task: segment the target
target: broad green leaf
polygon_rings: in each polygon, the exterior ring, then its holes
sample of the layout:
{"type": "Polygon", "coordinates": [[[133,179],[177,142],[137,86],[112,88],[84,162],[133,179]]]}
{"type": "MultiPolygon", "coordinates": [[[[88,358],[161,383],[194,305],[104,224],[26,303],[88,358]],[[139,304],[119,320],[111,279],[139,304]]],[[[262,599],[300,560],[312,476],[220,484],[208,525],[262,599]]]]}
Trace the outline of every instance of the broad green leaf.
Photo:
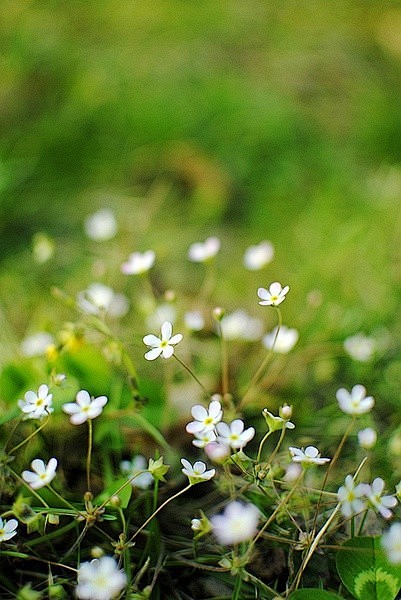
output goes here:
{"type": "Polygon", "coordinates": [[[353,596],[359,600],[394,600],[401,587],[401,566],[392,565],[387,560],[380,544],[380,537],[357,537],[347,541],[338,552],[336,559],[338,572],[344,584],[353,596]]]}
{"type": "Polygon", "coordinates": [[[325,591],[317,588],[304,588],[294,592],[290,595],[289,600],[343,600],[343,598],[334,593],[325,591]]]}

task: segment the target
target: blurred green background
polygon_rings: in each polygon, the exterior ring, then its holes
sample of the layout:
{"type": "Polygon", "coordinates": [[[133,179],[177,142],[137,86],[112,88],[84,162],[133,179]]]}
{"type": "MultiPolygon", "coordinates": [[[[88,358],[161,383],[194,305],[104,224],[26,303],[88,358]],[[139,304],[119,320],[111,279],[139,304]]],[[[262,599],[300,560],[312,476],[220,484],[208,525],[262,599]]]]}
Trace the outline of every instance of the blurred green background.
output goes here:
{"type": "Polygon", "coordinates": [[[48,292],[53,284],[73,295],[96,279],[127,292],[119,267],[130,251],[154,248],[160,261],[153,283],[161,292],[172,287],[182,294],[196,295],[198,271],[185,260],[189,243],[214,235],[221,236],[220,279],[213,300],[232,310],[241,305],[257,313],[255,289],[277,280],[292,287],[285,309],[285,323],[303,330],[293,369],[303,394],[324,384],[332,389],[361,380],[390,407],[399,407],[401,271],[401,2],[345,0],[305,0],[232,2],[168,0],[121,2],[117,0],[27,1],[3,0],[0,23],[1,52],[0,125],[0,289],[4,363],[13,355],[13,344],[32,331],[57,328],[64,311],[48,292]],[[114,210],[119,224],[119,238],[102,245],[86,239],[83,227],[85,217],[104,206],[114,210]],[[386,340],[374,360],[366,364],[351,363],[342,350],[343,339],[360,331],[386,340]],[[263,239],[274,242],[276,258],[260,276],[251,279],[240,264],[244,248],[263,239]],[[34,235],[42,231],[54,244],[55,254],[41,265],[33,260],[34,235]]]}

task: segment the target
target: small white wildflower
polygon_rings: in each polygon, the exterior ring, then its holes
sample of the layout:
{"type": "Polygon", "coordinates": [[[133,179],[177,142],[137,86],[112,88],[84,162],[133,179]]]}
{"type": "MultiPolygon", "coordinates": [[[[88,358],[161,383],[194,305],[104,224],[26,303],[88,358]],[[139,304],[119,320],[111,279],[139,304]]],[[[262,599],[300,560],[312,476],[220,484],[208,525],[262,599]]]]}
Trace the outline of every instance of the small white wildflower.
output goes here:
{"type": "Polygon", "coordinates": [[[362,333],[358,333],[354,335],[349,337],[344,340],[344,348],[351,358],[356,361],[365,362],[369,361],[372,357],[376,349],[376,342],[373,338],[369,337],[362,333]]]}
{"type": "Polygon", "coordinates": [[[274,256],[274,248],[271,242],[267,241],[262,241],[257,245],[251,246],[247,248],[244,254],[243,261],[244,265],[248,270],[255,271],[262,269],[266,265],[271,262],[274,256]]]}
{"type": "Polygon", "coordinates": [[[17,534],[18,521],[16,519],[4,520],[0,517],[0,542],[7,541],[9,540],[17,534]]]}
{"type": "Polygon", "coordinates": [[[270,332],[266,334],[263,338],[263,344],[268,350],[273,349],[274,352],[284,354],[289,352],[294,347],[297,342],[299,338],[299,332],[294,328],[289,328],[284,325],[282,325],[279,330],[277,335],[277,326],[270,332]]]}
{"type": "Polygon", "coordinates": [[[217,400],[212,400],[209,405],[208,409],[207,409],[201,405],[194,405],[191,410],[192,416],[195,420],[187,424],[186,429],[187,433],[196,434],[214,429],[215,425],[221,421],[223,414],[220,402],[217,400]]]}
{"type": "Polygon", "coordinates": [[[155,262],[155,252],[152,250],[148,250],[142,253],[140,252],[135,252],[130,254],[128,260],[121,265],[121,269],[122,273],[126,275],[137,274],[142,274],[150,270],[153,266],[155,262]]]}
{"type": "Polygon", "coordinates": [[[108,208],[103,208],[94,213],[86,218],[84,224],[85,232],[89,238],[95,241],[106,241],[113,238],[117,232],[117,222],[113,211],[108,208]]]}
{"type": "Polygon", "coordinates": [[[149,329],[156,329],[161,328],[162,324],[167,321],[174,325],[177,318],[177,312],[175,306],[169,302],[165,302],[155,307],[157,308],[152,307],[151,313],[147,315],[146,320],[146,324],[149,329]]]}
{"type": "Polygon", "coordinates": [[[259,303],[261,305],[266,305],[277,306],[282,303],[285,299],[286,295],[290,289],[288,285],[283,288],[279,282],[273,282],[269,287],[269,289],[263,288],[259,288],[257,292],[258,295],[261,300],[259,303]]]}
{"type": "Polygon", "coordinates": [[[152,348],[145,355],[146,360],[156,360],[161,354],[163,358],[170,358],[174,352],[174,346],[181,341],[183,337],[182,334],[176,334],[172,337],[172,324],[166,320],[161,327],[161,339],[152,334],[146,335],[143,339],[144,344],[152,348]]]}
{"type": "Polygon", "coordinates": [[[209,444],[216,441],[216,435],[214,431],[212,430],[208,430],[193,434],[195,438],[192,442],[193,445],[199,448],[204,448],[209,444]]]}
{"type": "Polygon", "coordinates": [[[205,324],[205,319],[200,311],[187,311],[184,315],[184,321],[186,328],[190,331],[200,331],[204,328],[205,324]]]}
{"type": "Polygon", "coordinates": [[[381,543],[385,551],[387,558],[391,563],[396,564],[401,564],[401,522],[396,522],[391,525],[387,532],[383,534],[381,539],[381,543]]]}
{"type": "Polygon", "coordinates": [[[230,314],[224,315],[220,322],[220,324],[223,336],[226,340],[234,340],[255,341],[261,339],[263,332],[263,323],[260,319],[252,317],[243,310],[237,310],[230,314]]]}
{"type": "Polygon", "coordinates": [[[114,290],[104,284],[95,282],[86,289],[78,293],[77,298],[77,303],[80,309],[86,314],[101,315],[102,313],[106,313],[110,316],[116,318],[124,316],[129,311],[129,302],[125,295],[114,292],[114,290]]]}
{"type": "Polygon", "coordinates": [[[290,447],[289,450],[292,456],[292,461],[300,463],[305,467],[314,464],[319,465],[323,465],[331,460],[328,458],[321,458],[320,454],[317,448],[313,446],[309,446],[304,449],[300,448],[290,447]]]}
{"type": "Polygon", "coordinates": [[[368,427],[358,432],[358,441],[360,446],[364,449],[370,449],[374,447],[377,441],[377,433],[372,427],[368,427]]]}
{"type": "Polygon", "coordinates": [[[347,518],[362,512],[366,507],[366,501],[362,499],[365,493],[364,484],[355,485],[354,479],[351,474],[346,476],[344,485],[339,488],[337,493],[338,499],[341,504],[341,513],[347,518]]]}
{"type": "Polygon", "coordinates": [[[255,435],[255,430],[252,426],[244,430],[244,422],[240,419],[236,419],[229,424],[222,422],[217,424],[216,427],[219,443],[230,447],[234,449],[243,449],[247,444],[255,435]]]}
{"type": "Polygon", "coordinates": [[[39,232],[33,235],[32,242],[32,252],[34,260],[39,264],[43,264],[50,260],[54,254],[55,250],[55,245],[54,240],[45,233],[39,232]]]}
{"type": "Polygon", "coordinates": [[[33,471],[26,470],[22,472],[22,477],[25,482],[28,483],[31,488],[36,490],[46,486],[52,481],[56,474],[57,464],[57,459],[52,457],[46,465],[42,459],[34,459],[31,463],[31,467],[33,471]]]}
{"type": "Polygon", "coordinates": [[[39,356],[44,355],[49,346],[54,345],[54,337],[50,334],[46,332],[38,332],[23,339],[21,343],[21,350],[24,356],[29,357],[39,356]]]}
{"type": "Polygon", "coordinates": [[[218,464],[222,463],[230,456],[231,452],[230,446],[214,441],[216,442],[211,442],[204,447],[205,454],[207,455],[209,459],[218,464]]]}
{"type": "Polygon", "coordinates": [[[219,515],[215,515],[210,519],[213,533],[220,544],[227,545],[232,545],[252,539],[256,535],[260,513],[257,507],[252,504],[247,504],[237,501],[233,501],[226,506],[224,512],[219,515]]]}
{"type": "Polygon", "coordinates": [[[151,474],[147,470],[148,464],[144,456],[140,455],[136,455],[131,461],[126,460],[120,462],[120,469],[124,475],[131,479],[131,483],[132,487],[136,487],[142,489],[147,489],[153,484],[154,480],[151,474]]]}
{"type": "Polygon", "coordinates": [[[195,262],[206,262],[213,258],[218,253],[221,244],[220,240],[216,237],[209,237],[203,242],[199,242],[192,244],[189,248],[188,253],[188,257],[190,261],[195,262]]]}
{"type": "Polygon", "coordinates": [[[102,556],[101,558],[93,560],[89,562],[82,563],[78,571],[76,594],[79,599],[84,600],[111,600],[117,597],[125,587],[127,583],[127,578],[124,571],[120,570],[114,558],[107,556],[102,556]]]}
{"type": "Polygon", "coordinates": [[[67,403],[62,406],[64,412],[70,415],[71,424],[78,425],[83,423],[89,419],[91,420],[99,416],[108,400],[106,396],[101,396],[93,399],[86,390],[80,390],[76,395],[76,403],[67,403]]]}
{"type": "Polygon", "coordinates": [[[215,474],[215,469],[207,470],[206,464],[201,461],[196,461],[192,467],[191,463],[186,459],[182,457],[181,462],[183,466],[182,471],[188,478],[191,485],[210,480],[215,474]]]}
{"type": "Polygon", "coordinates": [[[345,388],[339,389],[336,393],[336,397],[338,401],[340,409],[345,413],[353,415],[360,415],[369,412],[374,405],[374,400],[372,396],[366,397],[366,390],[364,386],[357,384],[352,389],[350,394],[345,388]]]}
{"type": "Polygon", "coordinates": [[[302,472],[302,468],[300,464],[298,463],[291,462],[285,469],[285,473],[283,477],[283,481],[287,483],[291,484],[296,482],[300,476],[302,472]]]}
{"type": "Polygon", "coordinates": [[[382,494],[384,490],[385,484],[384,480],[381,478],[375,478],[371,485],[363,484],[364,488],[364,493],[368,499],[370,505],[374,510],[382,515],[386,519],[391,518],[393,513],[388,509],[393,508],[397,505],[397,501],[396,497],[391,495],[383,496],[382,494]]]}
{"type": "Polygon", "coordinates": [[[32,391],[28,391],[25,393],[24,400],[18,400],[18,406],[24,414],[24,419],[38,419],[40,420],[54,411],[52,404],[52,394],[49,394],[49,387],[43,383],[39,388],[37,393],[32,391]]]}

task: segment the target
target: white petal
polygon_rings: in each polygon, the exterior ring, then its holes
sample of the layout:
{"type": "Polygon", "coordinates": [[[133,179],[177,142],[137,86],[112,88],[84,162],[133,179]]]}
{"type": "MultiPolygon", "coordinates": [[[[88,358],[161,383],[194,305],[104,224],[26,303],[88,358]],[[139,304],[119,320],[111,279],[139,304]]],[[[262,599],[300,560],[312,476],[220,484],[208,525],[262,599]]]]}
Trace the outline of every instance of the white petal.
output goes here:
{"type": "Polygon", "coordinates": [[[80,390],[76,395],[76,402],[81,406],[86,406],[90,403],[91,399],[89,393],[85,390],[80,390]]]}
{"type": "Polygon", "coordinates": [[[145,359],[150,360],[154,360],[159,357],[162,352],[162,348],[158,347],[159,348],[154,348],[146,353],[144,354],[145,359]]]}
{"type": "Polygon", "coordinates": [[[149,335],[144,336],[143,341],[146,345],[153,347],[158,347],[160,344],[161,339],[152,334],[147,334],[149,335]]]}
{"type": "Polygon", "coordinates": [[[168,345],[162,349],[162,354],[163,358],[167,359],[171,357],[174,353],[174,349],[172,346],[168,345]]]}
{"type": "Polygon", "coordinates": [[[175,334],[174,336],[170,338],[169,343],[169,344],[174,345],[178,343],[183,339],[183,335],[181,334],[175,334]]]}
{"type": "Polygon", "coordinates": [[[169,341],[172,334],[172,325],[170,322],[166,321],[162,324],[161,329],[161,339],[164,341],[169,341]]]}
{"type": "Polygon", "coordinates": [[[206,409],[201,405],[194,405],[191,410],[191,415],[192,413],[193,418],[199,421],[203,421],[208,417],[208,413],[206,409]]]}
{"type": "Polygon", "coordinates": [[[269,300],[271,295],[270,294],[267,289],[263,288],[259,288],[257,292],[257,295],[263,300],[269,300]]]}
{"type": "Polygon", "coordinates": [[[34,471],[38,474],[40,475],[44,474],[46,470],[45,465],[43,460],[39,459],[35,459],[31,462],[31,466],[33,470],[34,471]]]}
{"type": "Polygon", "coordinates": [[[242,433],[244,429],[244,423],[241,419],[237,419],[233,421],[232,422],[230,428],[232,434],[237,434],[237,435],[242,433]]]}

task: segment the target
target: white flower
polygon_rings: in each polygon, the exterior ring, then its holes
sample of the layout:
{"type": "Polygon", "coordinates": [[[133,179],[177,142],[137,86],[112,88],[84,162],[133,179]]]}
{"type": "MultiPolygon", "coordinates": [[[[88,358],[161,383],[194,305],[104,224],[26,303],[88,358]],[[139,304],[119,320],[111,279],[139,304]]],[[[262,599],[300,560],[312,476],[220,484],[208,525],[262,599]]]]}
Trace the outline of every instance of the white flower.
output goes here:
{"type": "MultiPolygon", "coordinates": [[[[161,327],[163,323],[167,321],[173,324],[175,323],[177,317],[177,313],[176,309],[174,305],[168,302],[164,302],[156,307],[156,310],[152,306],[152,311],[146,318],[146,324],[149,329],[156,329],[161,327]]],[[[145,312],[147,310],[145,307],[145,312]]]]}
{"type": "Polygon", "coordinates": [[[321,465],[331,460],[328,458],[321,458],[319,452],[317,448],[313,446],[309,446],[304,449],[303,448],[299,449],[294,447],[290,447],[289,450],[292,456],[292,461],[300,463],[305,467],[312,464],[321,465]]]}
{"type": "Polygon", "coordinates": [[[266,305],[277,306],[283,302],[289,290],[289,286],[288,285],[283,288],[279,282],[273,282],[269,287],[269,289],[263,288],[259,288],[257,292],[258,296],[263,300],[258,303],[261,305],[266,305]]]}
{"type": "Polygon", "coordinates": [[[62,406],[63,411],[68,414],[71,415],[70,420],[73,425],[78,425],[83,423],[89,419],[93,419],[100,415],[104,407],[108,400],[106,396],[101,396],[93,399],[86,390],[80,390],[76,395],[76,403],[67,403],[62,406]]]}
{"type": "Polygon", "coordinates": [[[187,329],[191,331],[200,331],[204,328],[205,324],[205,319],[200,311],[187,311],[184,315],[184,322],[187,329]]]}
{"type": "Polygon", "coordinates": [[[25,393],[24,400],[18,400],[18,406],[24,414],[26,419],[38,419],[40,420],[54,411],[52,404],[52,394],[48,394],[49,390],[48,385],[42,384],[39,388],[37,393],[32,391],[28,391],[25,393]]]}
{"type": "Polygon", "coordinates": [[[136,455],[131,461],[121,461],[120,466],[122,473],[130,479],[133,478],[131,481],[131,485],[138,488],[142,489],[146,489],[150,487],[154,481],[153,477],[147,470],[147,462],[144,456],[140,455],[136,455]],[[137,473],[141,473],[138,476],[137,473]]]}
{"type": "Polygon", "coordinates": [[[262,241],[257,245],[248,247],[244,254],[243,261],[244,265],[248,270],[255,271],[262,269],[266,265],[271,262],[274,256],[274,248],[270,241],[262,241]]]}
{"type": "Polygon", "coordinates": [[[287,483],[291,484],[296,482],[300,476],[302,469],[301,464],[292,462],[286,467],[284,477],[283,475],[283,480],[287,483]]]}
{"type": "Polygon", "coordinates": [[[266,334],[263,338],[263,344],[268,350],[273,349],[274,352],[283,354],[287,353],[294,347],[297,342],[299,338],[299,332],[294,328],[289,328],[284,325],[282,325],[279,330],[278,335],[276,326],[271,332],[266,334]]]}
{"type": "Polygon", "coordinates": [[[152,250],[148,250],[142,253],[140,252],[135,252],[130,254],[128,260],[121,265],[121,272],[127,275],[136,274],[143,274],[151,269],[155,262],[155,252],[152,250]]]}
{"type": "Polygon", "coordinates": [[[190,462],[182,457],[181,462],[183,466],[182,472],[188,477],[190,483],[194,484],[209,480],[215,475],[215,469],[206,470],[207,468],[205,463],[201,461],[196,461],[192,467],[190,462]]]}
{"type": "Polygon", "coordinates": [[[215,442],[217,438],[215,432],[212,430],[208,430],[198,433],[194,433],[195,438],[192,442],[193,445],[199,448],[204,448],[209,444],[215,442]]]}
{"type": "Polygon", "coordinates": [[[209,405],[208,409],[207,409],[201,405],[196,405],[192,407],[191,412],[192,415],[195,420],[187,424],[186,429],[187,433],[196,434],[214,429],[215,425],[221,421],[223,414],[220,402],[217,400],[212,400],[209,405]]]}
{"type": "Polygon", "coordinates": [[[360,446],[365,449],[370,449],[374,447],[376,443],[377,439],[377,433],[372,427],[368,427],[358,432],[358,441],[360,446]]]}
{"type": "Polygon", "coordinates": [[[344,516],[348,518],[361,512],[366,508],[366,501],[361,499],[364,496],[365,492],[364,484],[355,485],[354,479],[351,474],[346,476],[344,485],[339,488],[337,493],[338,499],[341,504],[341,511],[344,516]]]}
{"type": "Polygon", "coordinates": [[[216,428],[218,435],[218,442],[234,449],[241,449],[255,436],[255,428],[250,427],[244,431],[244,422],[240,419],[236,419],[229,425],[223,422],[217,424],[216,428]]]}
{"type": "Polygon", "coordinates": [[[252,317],[243,310],[237,310],[230,314],[226,315],[221,319],[220,324],[223,336],[227,340],[236,340],[238,339],[246,341],[253,341],[258,340],[262,337],[263,331],[263,325],[262,320],[252,317]]]}
{"type": "Polygon", "coordinates": [[[102,313],[106,313],[110,316],[116,318],[124,316],[129,311],[129,304],[127,298],[122,294],[116,293],[109,287],[101,283],[95,282],[86,289],[78,293],[77,298],[77,303],[80,309],[86,314],[101,315],[102,313]]]}
{"type": "Polygon", "coordinates": [[[350,394],[344,387],[340,389],[335,393],[341,410],[347,414],[356,415],[360,415],[369,412],[374,405],[374,400],[372,396],[366,397],[366,390],[364,386],[357,384],[352,389],[350,394]]]}
{"type": "Polygon", "coordinates": [[[54,345],[54,337],[50,334],[46,332],[38,332],[23,339],[21,343],[21,350],[24,356],[31,357],[37,356],[44,355],[49,346],[54,345]]]}
{"type": "Polygon", "coordinates": [[[54,254],[55,250],[55,245],[54,240],[44,233],[38,232],[33,236],[32,241],[32,252],[34,260],[39,264],[43,264],[50,260],[54,254]]]}
{"type": "Polygon", "coordinates": [[[369,361],[372,357],[375,351],[376,347],[376,343],[374,339],[365,335],[362,333],[358,333],[353,336],[348,337],[344,341],[344,348],[351,358],[357,361],[365,362],[369,361]]]}
{"type": "Polygon", "coordinates": [[[127,583],[127,578],[124,571],[120,570],[115,560],[109,556],[102,556],[101,558],[93,560],[89,562],[82,563],[78,571],[78,575],[76,593],[77,597],[82,600],[111,600],[117,597],[125,587],[127,583]]]}
{"type": "Polygon", "coordinates": [[[18,521],[16,519],[4,520],[0,517],[0,542],[7,541],[9,540],[17,534],[16,530],[18,525],[18,521]]]}
{"type": "Polygon", "coordinates": [[[382,515],[386,519],[391,518],[393,513],[389,508],[394,508],[397,504],[397,499],[393,496],[388,495],[383,497],[382,495],[385,485],[383,478],[376,478],[372,483],[372,485],[364,484],[364,493],[367,497],[370,505],[373,509],[382,515]]]}
{"type": "Polygon", "coordinates": [[[222,463],[230,456],[231,452],[230,446],[214,441],[216,442],[211,442],[207,444],[204,448],[205,453],[209,459],[216,463],[222,463]]]}
{"type": "Polygon", "coordinates": [[[390,562],[394,564],[401,564],[401,522],[396,522],[391,525],[388,531],[383,534],[381,541],[381,543],[385,551],[387,557],[390,562]]]}
{"type": "Polygon", "coordinates": [[[257,507],[252,504],[247,504],[237,501],[233,501],[226,506],[223,514],[211,517],[212,530],[219,543],[225,545],[233,545],[253,538],[257,531],[258,522],[260,517],[260,513],[257,507]]]}
{"type": "Polygon", "coordinates": [[[172,337],[172,324],[166,320],[161,327],[161,339],[152,334],[147,335],[143,338],[143,342],[148,346],[152,348],[144,355],[147,360],[154,360],[161,355],[164,358],[170,358],[174,353],[174,346],[181,341],[183,337],[182,334],[176,334],[172,337]]]}
{"type": "Polygon", "coordinates": [[[221,244],[219,239],[216,237],[209,237],[203,243],[201,242],[195,243],[190,246],[188,252],[188,257],[190,261],[195,262],[206,262],[213,258],[218,252],[221,244]]]}
{"type": "Polygon", "coordinates": [[[46,486],[52,481],[56,474],[57,464],[57,459],[52,457],[46,465],[42,459],[34,459],[31,463],[31,467],[34,472],[26,470],[22,472],[22,477],[25,482],[28,483],[31,488],[36,490],[46,486]]]}
{"type": "Polygon", "coordinates": [[[105,241],[113,238],[117,232],[117,224],[115,216],[112,210],[108,208],[103,208],[87,217],[84,224],[85,232],[90,239],[97,241],[105,241]]]}

